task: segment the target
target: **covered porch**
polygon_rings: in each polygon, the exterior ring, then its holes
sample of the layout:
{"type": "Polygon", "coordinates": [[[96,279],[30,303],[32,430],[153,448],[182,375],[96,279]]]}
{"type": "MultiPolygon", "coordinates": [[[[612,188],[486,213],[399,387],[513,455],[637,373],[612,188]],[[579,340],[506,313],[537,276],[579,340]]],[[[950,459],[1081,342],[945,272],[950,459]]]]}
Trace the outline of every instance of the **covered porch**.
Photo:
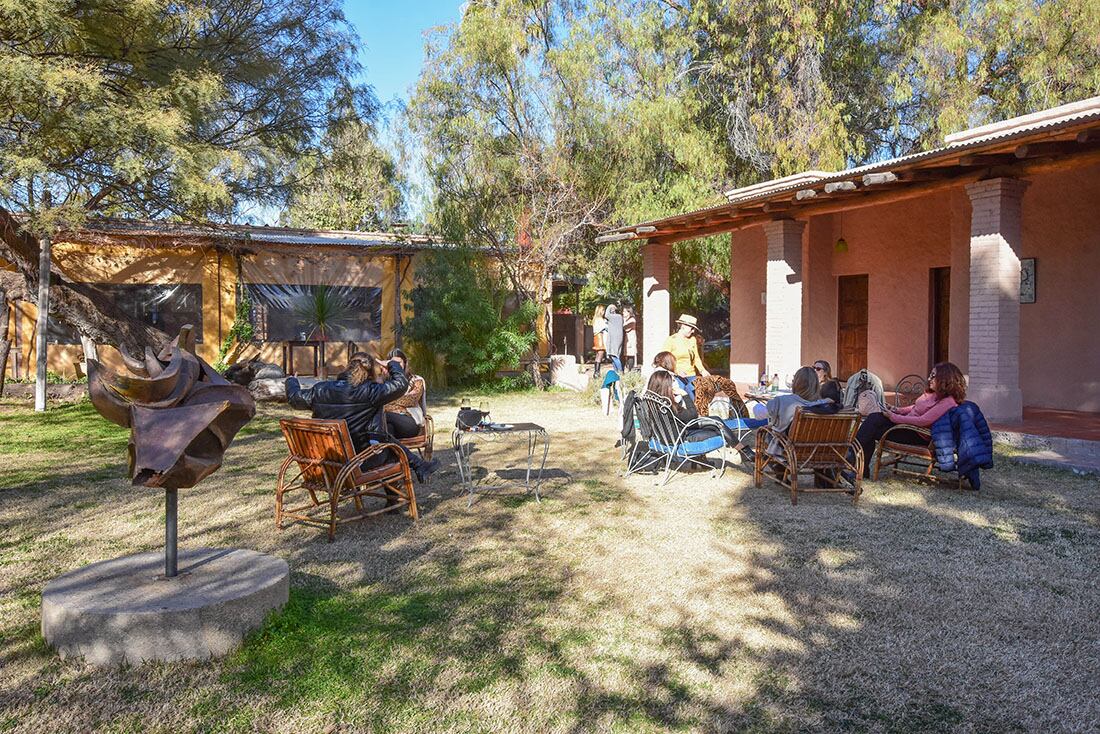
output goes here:
{"type": "Polygon", "coordinates": [[[979,404],[991,422],[1007,432],[1094,441],[1100,436],[1100,340],[1094,336],[1100,310],[1094,287],[1100,277],[1100,98],[1094,98],[950,135],[942,148],[836,173],[814,171],[726,192],[726,204],[604,233],[602,241],[638,239],[643,249],[644,358],[649,362],[671,327],[668,289],[671,246],[680,240],[730,233],[730,375],[735,381],[753,383],[765,372],[788,379],[799,366],[825,358],[842,380],[864,366],[881,377],[888,391],[906,375],[926,376],[933,363],[952,360],[968,375],[969,397],[979,404]]]}

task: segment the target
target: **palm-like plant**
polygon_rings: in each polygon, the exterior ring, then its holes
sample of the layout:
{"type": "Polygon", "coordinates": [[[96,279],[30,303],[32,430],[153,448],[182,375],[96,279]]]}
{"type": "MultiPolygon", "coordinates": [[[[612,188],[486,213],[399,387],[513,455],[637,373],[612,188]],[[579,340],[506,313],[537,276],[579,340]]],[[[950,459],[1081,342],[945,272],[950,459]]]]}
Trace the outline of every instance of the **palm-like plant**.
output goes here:
{"type": "Polygon", "coordinates": [[[350,322],[352,313],[344,297],[338,288],[323,285],[314,287],[300,297],[294,309],[295,316],[306,328],[307,340],[320,342],[322,354],[321,361],[322,377],[324,377],[324,356],[325,344],[333,334],[350,322]]]}

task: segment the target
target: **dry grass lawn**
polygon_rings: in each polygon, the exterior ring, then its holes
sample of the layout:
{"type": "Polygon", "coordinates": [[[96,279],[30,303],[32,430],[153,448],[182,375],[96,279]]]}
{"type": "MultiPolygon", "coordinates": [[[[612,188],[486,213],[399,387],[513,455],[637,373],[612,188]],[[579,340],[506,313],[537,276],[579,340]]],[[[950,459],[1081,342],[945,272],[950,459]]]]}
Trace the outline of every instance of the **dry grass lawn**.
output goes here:
{"type": "MultiPolygon", "coordinates": [[[[280,410],[266,408],[235,442],[221,471],[197,490],[181,492],[181,544],[250,547],[285,558],[292,569],[291,602],[238,652],[221,661],[104,671],[57,660],[38,635],[39,593],[48,579],[86,563],[161,546],[163,521],[160,494],[128,487],[123,468],[126,435],[95,416],[88,404],[56,408],[42,418],[21,407],[0,408],[0,732],[308,732],[989,731],[1094,731],[1100,728],[1100,481],[1063,472],[1014,465],[1001,456],[979,496],[891,481],[870,484],[856,507],[843,495],[808,496],[792,508],[787,494],[772,484],[756,490],[747,471],[735,468],[719,480],[697,473],[656,488],[651,477],[620,478],[611,422],[570,394],[501,395],[490,399],[496,420],[540,420],[554,433],[542,505],[519,493],[481,498],[468,510],[448,450],[438,452],[448,468],[420,491],[421,521],[391,515],[344,528],[331,546],[319,529],[273,527],[273,483],[284,450],[276,422],[280,410]]],[[[457,399],[432,408],[443,431],[454,422],[457,399]]],[[[502,468],[520,458],[486,449],[477,459],[502,468]]]]}

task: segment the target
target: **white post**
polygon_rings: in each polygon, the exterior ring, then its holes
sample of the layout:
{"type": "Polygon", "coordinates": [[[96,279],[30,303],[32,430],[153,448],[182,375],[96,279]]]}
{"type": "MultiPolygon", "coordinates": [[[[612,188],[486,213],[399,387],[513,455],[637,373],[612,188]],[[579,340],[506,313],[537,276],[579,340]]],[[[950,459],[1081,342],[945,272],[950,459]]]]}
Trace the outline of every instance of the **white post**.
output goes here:
{"type": "Polygon", "coordinates": [[[35,411],[40,412],[46,411],[47,365],[47,338],[49,303],[50,259],[51,240],[48,235],[42,238],[40,246],[39,278],[37,303],[38,307],[36,344],[36,364],[35,411]]]}
{"type": "Polygon", "coordinates": [[[670,332],[670,319],[669,274],[671,245],[651,242],[643,246],[642,342],[643,360],[643,372],[651,365],[654,358],[661,349],[670,332]]]}
{"type": "Polygon", "coordinates": [[[802,237],[805,221],[777,220],[764,224],[768,250],[765,321],[765,360],[768,377],[778,373],[782,385],[789,381],[801,364],[802,270],[802,237]]]}

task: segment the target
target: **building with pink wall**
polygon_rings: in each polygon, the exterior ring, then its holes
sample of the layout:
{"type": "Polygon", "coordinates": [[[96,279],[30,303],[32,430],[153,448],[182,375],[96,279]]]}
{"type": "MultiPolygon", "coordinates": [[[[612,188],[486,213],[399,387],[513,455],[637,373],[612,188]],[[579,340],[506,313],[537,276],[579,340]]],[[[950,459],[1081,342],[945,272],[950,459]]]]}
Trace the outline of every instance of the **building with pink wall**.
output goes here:
{"type": "Polygon", "coordinates": [[[731,378],[752,383],[765,371],[788,377],[801,365],[825,358],[842,379],[864,366],[880,376],[888,388],[908,374],[924,376],[935,361],[952,360],[968,375],[969,394],[994,422],[1020,421],[1024,407],[1100,412],[1100,294],[1100,97],[950,135],[942,148],[836,173],[811,172],[727,192],[724,205],[619,229],[601,236],[603,240],[637,239],[646,252],[643,316],[649,323],[668,324],[668,259],[672,242],[728,232],[730,237],[731,378]]]}

